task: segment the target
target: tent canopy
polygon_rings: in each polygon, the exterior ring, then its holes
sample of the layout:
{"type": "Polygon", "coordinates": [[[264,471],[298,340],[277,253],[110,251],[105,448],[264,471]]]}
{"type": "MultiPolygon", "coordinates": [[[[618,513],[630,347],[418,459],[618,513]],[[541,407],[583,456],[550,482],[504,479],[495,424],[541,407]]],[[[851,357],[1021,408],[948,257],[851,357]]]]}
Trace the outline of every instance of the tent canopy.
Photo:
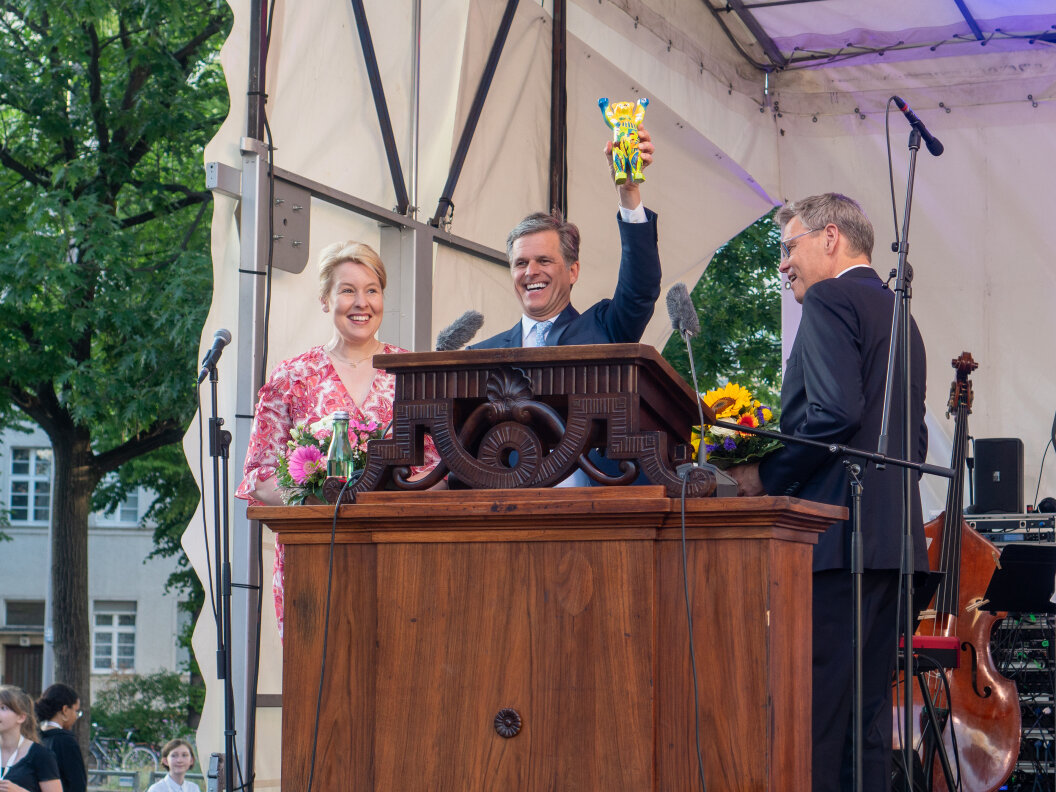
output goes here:
{"type": "MultiPolygon", "coordinates": [[[[919,155],[909,241],[914,271],[913,312],[927,343],[931,462],[949,463],[952,427],[944,415],[953,358],[969,350],[979,363],[970,431],[976,437],[1022,437],[1026,450],[1026,500],[1031,503],[1056,401],[1052,343],[1056,335],[1056,270],[1048,263],[1053,165],[1056,160],[1056,15],[1049,0],[860,3],[849,0],[732,1],[718,10],[699,0],[571,0],[567,5],[567,191],[570,218],[582,229],[581,273],[572,301],[582,308],[613,292],[617,269],[616,198],[601,151],[608,135],[596,99],[651,99],[645,122],[658,148],[642,192],[647,205],[659,213],[664,292],[677,281],[696,282],[719,246],[784,200],[835,189],[859,199],[877,228],[873,265],[883,275],[896,264],[886,129],[890,125],[896,204],[901,215],[906,183],[908,126],[899,113],[886,114],[891,95],[902,96],[947,148],[942,158],[919,155]]],[[[397,203],[352,5],[338,0],[305,4],[277,0],[266,71],[267,112],[277,166],[386,209],[397,203]]],[[[502,0],[438,0],[421,4],[420,87],[414,90],[413,0],[363,0],[401,164],[422,217],[434,214],[506,5],[502,0]]],[[[452,200],[450,232],[501,251],[507,231],[524,215],[548,207],[552,2],[518,4],[452,200]]],[[[429,305],[416,304],[403,290],[387,293],[387,313],[431,312],[432,335],[468,308],[486,314],[481,337],[512,326],[519,313],[506,268],[442,244],[434,248],[429,305]]],[[[266,368],[329,337],[326,318],[318,309],[314,263],[301,272],[273,272],[266,368]]],[[[247,276],[238,272],[249,220],[236,227],[236,200],[220,198],[214,207],[213,236],[216,286],[202,349],[217,329],[256,309],[249,326],[260,335],[262,313],[247,296],[247,276]]],[[[231,94],[231,113],[205,157],[242,170],[251,23],[250,0],[231,0],[236,22],[221,55],[231,94]]],[[[311,199],[308,260],[336,238],[382,244],[378,221],[317,198],[311,199]]],[[[239,376],[225,381],[222,401],[246,416],[253,400],[240,362],[239,376]]],[[[661,307],[643,340],[661,347],[670,330],[661,307]]],[[[234,422],[234,467],[239,469],[248,437],[249,421],[234,422]]],[[[927,510],[942,508],[946,482],[925,480],[927,510]]],[[[184,539],[197,568],[205,570],[199,524],[184,539]]],[[[793,338],[798,308],[785,294],[785,344],[793,338]]],[[[1041,495],[1056,494],[1055,462],[1040,483],[1041,495]]],[[[196,637],[199,657],[208,654],[209,629],[196,637]]],[[[274,667],[264,667],[264,685],[278,683],[274,667]]],[[[258,782],[279,772],[258,764],[258,782]]],[[[278,645],[265,629],[265,656],[278,645]]],[[[258,748],[264,764],[278,753],[258,748]]],[[[240,350],[256,347],[236,335],[240,350]]]]}

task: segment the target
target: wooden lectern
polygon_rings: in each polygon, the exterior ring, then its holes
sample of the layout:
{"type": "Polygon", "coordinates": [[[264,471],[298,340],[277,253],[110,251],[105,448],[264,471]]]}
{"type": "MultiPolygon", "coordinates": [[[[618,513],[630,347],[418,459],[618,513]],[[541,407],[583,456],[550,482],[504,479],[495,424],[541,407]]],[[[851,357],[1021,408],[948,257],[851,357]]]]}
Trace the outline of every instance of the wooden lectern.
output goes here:
{"type": "MultiPolygon", "coordinates": [[[[341,505],[332,537],[333,506],[253,507],[249,517],[264,521],[286,546],[282,790],[305,792],[310,769],[318,687],[323,663],[327,581],[333,539],[332,588],[313,790],[452,790],[686,792],[699,787],[681,524],[684,512],[688,599],[693,621],[701,753],[708,790],[804,792],[810,788],[811,553],[817,534],[845,515],[845,509],[782,498],[676,498],[662,484],[636,487],[481,489],[417,492],[359,490],[354,504],[341,505]]],[[[473,414],[473,404],[461,404],[462,415],[473,414]]]]}

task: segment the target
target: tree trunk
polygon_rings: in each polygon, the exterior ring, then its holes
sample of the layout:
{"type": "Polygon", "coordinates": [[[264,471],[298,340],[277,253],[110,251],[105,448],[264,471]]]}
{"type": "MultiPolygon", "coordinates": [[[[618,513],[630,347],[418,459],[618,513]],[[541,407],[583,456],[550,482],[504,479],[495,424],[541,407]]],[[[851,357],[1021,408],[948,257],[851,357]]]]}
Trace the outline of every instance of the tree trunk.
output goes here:
{"type": "Polygon", "coordinates": [[[51,438],[54,457],[54,479],[52,499],[51,595],[55,668],[55,681],[69,685],[79,694],[85,715],[76,725],[74,730],[83,750],[87,747],[90,721],[90,675],[91,653],[88,581],[88,524],[92,495],[100,477],[93,464],[93,456],[88,432],[72,426],[72,421],[67,431],[51,438]]]}

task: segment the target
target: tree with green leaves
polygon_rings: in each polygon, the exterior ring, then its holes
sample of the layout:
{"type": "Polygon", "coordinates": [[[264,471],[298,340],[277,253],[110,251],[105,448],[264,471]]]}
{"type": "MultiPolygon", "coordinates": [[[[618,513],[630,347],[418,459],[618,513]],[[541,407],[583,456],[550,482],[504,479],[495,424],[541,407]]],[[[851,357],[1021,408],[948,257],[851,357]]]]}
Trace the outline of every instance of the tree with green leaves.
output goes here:
{"type": "Polygon", "coordinates": [[[0,9],[0,258],[0,418],[8,425],[22,413],[45,429],[54,450],[51,576],[56,676],[79,691],[86,706],[90,690],[87,528],[93,493],[103,477],[135,459],[180,441],[194,408],[195,357],[211,289],[208,224],[211,195],[202,188],[202,150],[226,115],[228,92],[216,57],[232,18],[224,0],[7,0],[0,9]]]}
{"type": "MultiPolygon", "coordinates": [[[[691,299],[700,319],[701,331],[692,341],[692,349],[701,391],[706,392],[731,381],[746,387],[759,399],[769,405],[779,405],[781,374],[781,316],[780,277],[778,272],[780,231],[773,221],[771,213],[751,225],[719,249],[691,293],[691,299]]],[[[688,382],[692,381],[685,345],[677,334],[673,334],[662,354],[688,382]]]]}

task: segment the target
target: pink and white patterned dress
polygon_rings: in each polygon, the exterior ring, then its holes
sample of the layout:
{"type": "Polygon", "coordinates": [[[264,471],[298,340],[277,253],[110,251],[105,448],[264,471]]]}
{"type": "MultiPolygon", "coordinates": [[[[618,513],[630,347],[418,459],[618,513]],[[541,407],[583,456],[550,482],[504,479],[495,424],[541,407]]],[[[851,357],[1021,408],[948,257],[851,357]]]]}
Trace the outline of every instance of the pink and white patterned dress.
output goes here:
{"type": "MultiPolygon", "coordinates": [[[[353,421],[373,421],[385,427],[392,419],[395,375],[381,369],[376,373],[369,392],[362,405],[355,404],[321,345],[279,364],[260,391],[244,468],[244,479],[234,494],[256,506],[260,504],[251,495],[258,485],[276,474],[279,456],[285,452],[291,429],[298,422],[314,423],[337,410],[348,410],[353,421]]],[[[283,596],[284,547],[276,542],[273,588],[280,638],[283,632],[283,596]]],[[[426,470],[435,466],[440,459],[428,435],[425,444],[425,466],[414,471],[426,470]]],[[[391,344],[383,344],[378,354],[402,353],[407,351],[391,344]]]]}

